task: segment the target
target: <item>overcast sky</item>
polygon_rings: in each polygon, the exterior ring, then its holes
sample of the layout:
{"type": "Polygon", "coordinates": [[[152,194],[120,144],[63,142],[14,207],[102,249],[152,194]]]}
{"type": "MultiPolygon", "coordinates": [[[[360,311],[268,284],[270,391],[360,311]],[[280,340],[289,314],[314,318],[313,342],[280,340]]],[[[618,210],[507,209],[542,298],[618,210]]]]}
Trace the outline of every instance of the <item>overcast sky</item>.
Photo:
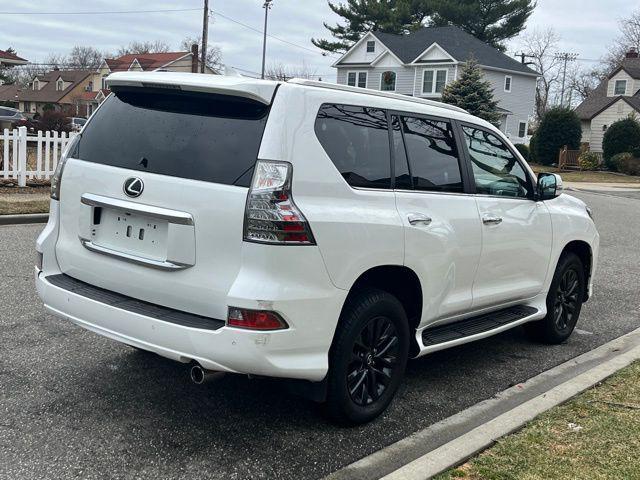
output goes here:
{"type": "MultiPolygon", "coordinates": [[[[203,0],[157,0],[153,2],[142,2],[130,0],[93,0],[89,2],[75,2],[56,0],[14,1],[2,3],[0,10],[0,50],[11,46],[22,56],[33,62],[43,61],[49,53],[65,53],[75,45],[91,45],[102,51],[116,51],[118,47],[133,41],[163,40],[176,49],[184,37],[201,34],[202,11],[189,11],[165,13],[87,15],[10,15],[6,12],[59,12],[179,9],[200,8],[203,0]]],[[[617,20],[627,15],[637,6],[637,2],[630,0],[538,0],[538,5],[528,24],[529,29],[552,26],[562,36],[562,50],[579,53],[581,59],[599,59],[618,32],[617,20]]],[[[310,43],[310,37],[327,37],[323,22],[335,23],[339,18],[332,13],[325,0],[274,0],[269,17],[269,33],[296,46],[272,38],[268,39],[267,64],[279,63],[296,67],[304,63],[317,74],[330,80],[336,75],[330,66],[336,58],[324,56],[310,43]]],[[[261,32],[264,12],[261,0],[210,0],[210,6],[215,12],[210,28],[210,41],[221,48],[224,62],[228,65],[251,72],[259,72],[261,61],[262,35],[231,20],[235,20],[261,32]]],[[[510,44],[509,54],[515,53],[518,44],[516,40],[510,44]]]]}

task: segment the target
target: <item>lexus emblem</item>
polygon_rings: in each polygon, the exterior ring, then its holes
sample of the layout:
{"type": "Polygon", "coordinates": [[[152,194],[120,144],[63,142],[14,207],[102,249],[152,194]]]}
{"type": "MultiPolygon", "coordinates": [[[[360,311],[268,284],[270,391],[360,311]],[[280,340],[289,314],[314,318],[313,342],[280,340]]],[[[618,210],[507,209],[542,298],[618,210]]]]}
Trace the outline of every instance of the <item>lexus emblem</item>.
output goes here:
{"type": "Polygon", "coordinates": [[[143,191],[144,187],[143,181],[137,177],[132,177],[127,179],[124,183],[123,189],[125,194],[130,197],[136,197],[140,196],[143,191]]]}

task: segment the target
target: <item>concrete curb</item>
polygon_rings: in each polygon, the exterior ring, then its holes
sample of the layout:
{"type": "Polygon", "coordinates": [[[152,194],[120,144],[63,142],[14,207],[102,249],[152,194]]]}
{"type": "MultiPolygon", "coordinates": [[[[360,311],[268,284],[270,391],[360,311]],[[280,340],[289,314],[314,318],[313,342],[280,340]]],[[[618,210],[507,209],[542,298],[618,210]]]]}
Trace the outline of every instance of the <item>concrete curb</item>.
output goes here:
{"type": "Polygon", "coordinates": [[[510,388],[485,401],[471,407],[372,454],[327,476],[325,480],[360,480],[369,479],[400,480],[427,479],[461,463],[490,446],[499,438],[517,430],[543,412],[566,401],[574,396],[595,385],[636,360],[640,358],[640,328],[538,375],[523,383],[510,388]]]}
{"type": "Polygon", "coordinates": [[[13,225],[26,224],[43,223],[47,223],[49,215],[47,212],[46,214],[27,214],[5,215],[0,215],[0,225],[13,225]]]}

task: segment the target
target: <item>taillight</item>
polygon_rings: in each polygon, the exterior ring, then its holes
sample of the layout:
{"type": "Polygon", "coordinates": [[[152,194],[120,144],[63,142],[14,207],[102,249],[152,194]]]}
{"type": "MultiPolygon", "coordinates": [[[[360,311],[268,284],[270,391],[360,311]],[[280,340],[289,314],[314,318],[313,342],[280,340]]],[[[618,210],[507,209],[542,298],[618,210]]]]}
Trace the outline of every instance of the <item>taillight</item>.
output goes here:
{"type": "Polygon", "coordinates": [[[227,324],[234,327],[255,330],[277,330],[289,328],[287,324],[277,313],[270,311],[243,309],[229,306],[227,324]]]}
{"type": "Polygon", "coordinates": [[[64,167],[68,158],[72,153],[79,140],[80,135],[76,135],[73,139],[68,142],[66,146],[62,152],[54,173],[50,180],[51,186],[51,192],[50,197],[56,200],[60,200],[60,196],[61,178],[63,173],[64,167]]]}
{"type": "Polygon", "coordinates": [[[247,199],[244,228],[244,241],[275,244],[315,245],[315,241],[308,223],[302,212],[298,209],[293,200],[291,191],[292,165],[286,162],[266,161],[260,160],[256,164],[251,187],[247,199]]]}

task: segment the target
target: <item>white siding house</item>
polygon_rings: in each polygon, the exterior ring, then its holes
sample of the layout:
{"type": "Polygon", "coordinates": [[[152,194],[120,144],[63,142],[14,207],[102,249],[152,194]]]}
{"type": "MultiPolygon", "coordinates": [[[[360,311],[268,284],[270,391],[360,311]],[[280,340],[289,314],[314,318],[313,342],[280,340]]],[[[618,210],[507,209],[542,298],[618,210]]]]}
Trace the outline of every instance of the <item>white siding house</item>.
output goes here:
{"type": "Polygon", "coordinates": [[[575,109],[581,120],[582,132],[582,142],[589,145],[590,150],[596,152],[602,152],[602,145],[604,134],[611,124],[632,114],[638,115],[640,111],[640,59],[637,51],[632,49],[627,54],[621,65],[614,71],[575,109]]]}
{"type": "Polygon", "coordinates": [[[472,57],[478,61],[486,79],[492,86],[502,114],[499,126],[515,144],[526,142],[529,119],[534,110],[535,90],[538,74],[526,66],[456,27],[422,28],[408,35],[398,35],[370,32],[365,35],[333,65],[337,70],[337,83],[379,90],[385,90],[407,95],[438,100],[445,86],[457,78],[463,63],[472,57]]]}

